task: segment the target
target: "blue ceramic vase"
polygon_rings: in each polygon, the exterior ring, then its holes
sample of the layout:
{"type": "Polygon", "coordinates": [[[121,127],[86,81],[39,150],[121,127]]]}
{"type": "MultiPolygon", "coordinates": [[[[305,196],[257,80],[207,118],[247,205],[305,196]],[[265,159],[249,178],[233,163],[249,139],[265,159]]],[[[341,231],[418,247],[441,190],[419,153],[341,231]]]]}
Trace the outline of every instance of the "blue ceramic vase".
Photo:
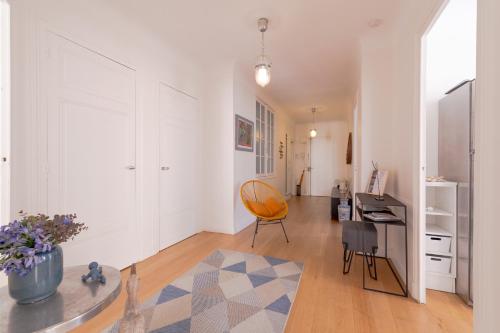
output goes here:
{"type": "Polygon", "coordinates": [[[56,292],[57,288],[61,282],[63,277],[63,255],[62,248],[56,244],[49,252],[36,255],[42,257],[43,261],[35,266],[26,276],[20,276],[14,272],[8,275],[8,283],[9,293],[12,298],[16,299],[18,304],[28,304],[40,301],[50,296],[56,292]]]}

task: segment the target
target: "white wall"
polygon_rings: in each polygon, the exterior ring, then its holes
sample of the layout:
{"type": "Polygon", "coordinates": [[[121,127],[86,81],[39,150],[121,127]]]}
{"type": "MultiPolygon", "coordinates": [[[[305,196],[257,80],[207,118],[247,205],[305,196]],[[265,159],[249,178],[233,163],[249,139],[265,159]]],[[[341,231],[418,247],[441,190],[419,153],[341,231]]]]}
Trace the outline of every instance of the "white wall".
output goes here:
{"type": "MultiPolygon", "coordinates": [[[[240,198],[240,186],[246,181],[256,177],[256,159],[255,146],[253,152],[239,151],[234,149],[234,130],[233,133],[234,169],[234,187],[232,192],[234,195],[233,199],[234,205],[234,231],[238,232],[246,227],[250,224],[256,220],[246,209],[243,205],[240,198]]],[[[238,115],[250,120],[255,124],[256,118],[256,90],[254,82],[249,82],[238,67],[234,67],[234,104],[232,118],[234,123],[234,115],[238,115]]]]}
{"type": "Polygon", "coordinates": [[[352,110],[352,154],[351,177],[351,189],[352,193],[361,192],[361,169],[360,165],[362,148],[361,141],[362,136],[361,129],[362,122],[361,121],[361,103],[359,94],[357,91],[354,104],[352,110]]]}
{"type": "Polygon", "coordinates": [[[446,92],[464,80],[474,79],[476,75],[476,0],[450,0],[428,34],[426,40],[425,94],[427,118],[427,175],[437,175],[438,171],[438,108],[439,100],[444,97],[446,92]]]}
{"type": "Polygon", "coordinates": [[[233,184],[234,180],[234,126],[233,111],[234,89],[234,66],[230,60],[216,65],[206,72],[204,99],[204,130],[203,139],[204,145],[202,151],[205,182],[201,189],[204,193],[203,202],[202,230],[234,234],[234,226],[233,184]]]}
{"type": "Polygon", "coordinates": [[[371,171],[373,170],[372,161],[378,164],[378,168],[390,171],[386,191],[390,193],[394,191],[396,179],[394,175],[394,146],[393,115],[394,111],[391,101],[394,97],[394,85],[393,70],[394,56],[392,52],[393,32],[390,27],[383,27],[369,33],[361,42],[360,73],[361,77],[360,86],[360,131],[361,136],[360,143],[362,153],[360,163],[360,189],[365,190],[371,171]]]}
{"type": "MultiPolygon", "coordinates": [[[[253,80],[249,76],[245,75],[243,69],[236,65],[234,67],[234,114],[232,120],[234,122],[234,115],[239,115],[250,120],[255,124],[256,118],[256,100],[257,98],[262,102],[269,106],[275,113],[275,137],[274,148],[275,174],[261,179],[278,188],[285,195],[286,182],[285,175],[285,155],[281,159],[278,152],[280,142],[285,143],[286,134],[293,139],[293,121],[279,104],[274,101],[266,94],[264,89],[258,88],[253,80]]],[[[255,152],[247,152],[234,150],[234,124],[233,125],[233,137],[232,141],[234,153],[234,186],[233,190],[234,214],[234,232],[239,232],[250,224],[255,221],[255,218],[247,212],[241,201],[239,193],[241,184],[247,180],[252,179],[256,177],[256,157],[255,152]]],[[[289,166],[290,172],[292,172],[292,166],[289,166]]]]}
{"type": "MultiPolygon", "coordinates": [[[[392,51],[392,44],[394,39],[392,26],[385,26],[371,32],[363,38],[361,42],[360,73],[361,77],[360,84],[360,94],[359,147],[360,151],[359,170],[360,180],[357,186],[361,193],[365,191],[373,166],[371,162],[375,162],[380,169],[389,171],[389,178],[385,189],[386,193],[395,194],[397,178],[396,173],[396,158],[394,143],[395,139],[394,126],[394,109],[391,101],[394,97],[394,78],[393,74],[394,58],[392,51]]],[[[381,225],[376,225],[378,232],[379,253],[385,253],[384,229],[381,225]]],[[[395,250],[397,258],[395,262],[399,269],[400,274],[404,273],[404,260],[400,263],[398,254],[395,250]]],[[[389,246],[400,246],[390,238],[389,246]]],[[[390,256],[394,254],[389,252],[390,256]]]]}
{"type": "Polygon", "coordinates": [[[474,279],[473,283],[474,291],[474,332],[491,333],[497,332],[500,325],[500,317],[498,313],[498,301],[500,297],[500,285],[497,280],[500,275],[500,263],[492,255],[500,251],[500,244],[498,236],[500,232],[500,225],[498,221],[498,189],[500,185],[500,180],[497,175],[500,167],[500,156],[497,151],[500,144],[500,132],[497,127],[500,122],[500,114],[498,110],[499,101],[500,55],[500,2],[496,0],[478,0],[478,41],[476,94],[477,98],[476,127],[476,159],[474,196],[475,194],[474,225],[474,279]]]}
{"type": "MultiPolygon", "coordinates": [[[[439,0],[429,0],[417,1],[405,0],[398,3],[396,22],[388,22],[365,37],[361,44],[360,103],[359,108],[360,116],[360,170],[361,182],[359,186],[362,190],[366,183],[372,160],[379,161],[379,167],[389,170],[388,192],[407,204],[408,210],[409,285],[411,295],[418,299],[420,287],[418,260],[418,226],[415,222],[418,218],[418,196],[419,144],[418,137],[420,70],[420,40],[425,28],[436,8],[443,2],[439,0]]],[[[389,231],[389,252],[400,274],[404,276],[404,234],[399,230],[389,231]]]]}
{"type": "Polygon", "coordinates": [[[130,67],[136,71],[136,83],[137,105],[136,109],[137,157],[137,227],[140,232],[137,245],[137,260],[142,259],[155,253],[158,249],[158,160],[158,97],[159,83],[163,82],[200,99],[202,98],[203,83],[201,67],[177,50],[169,46],[167,41],[156,38],[154,34],[135,24],[115,11],[108,8],[104,2],[96,0],[82,2],[57,0],[38,1],[30,0],[12,1],[12,147],[14,153],[12,157],[11,212],[14,217],[20,209],[33,213],[46,212],[45,195],[41,190],[43,168],[40,164],[38,154],[40,150],[38,144],[40,123],[37,118],[40,110],[37,86],[38,65],[40,54],[45,51],[42,47],[41,39],[45,31],[50,30],[130,67]]]}
{"type": "MultiPolygon", "coordinates": [[[[288,135],[289,141],[294,141],[294,131],[295,121],[279,103],[271,98],[265,91],[265,89],[257,88],[257,97],[270,106],[275,113],[275,145],[274,150],[275,168],[275,172],[274,176],[265,180],[280,190],[281,194],[286,194],[286,158],[285,154],[281,159],[278,151],[280,142],[286,143],[286,135],[288,135]]],[[[293,173],[293,165],[288,165],[289,172],[293,173]]],[[[293,146],[289,148],[289,153],[293,155],[293,146]]],[[[288,189],[289,193],[292,189],[288,189]]],[[[285,151],[284,146],[282,151],[285,151]]]]}

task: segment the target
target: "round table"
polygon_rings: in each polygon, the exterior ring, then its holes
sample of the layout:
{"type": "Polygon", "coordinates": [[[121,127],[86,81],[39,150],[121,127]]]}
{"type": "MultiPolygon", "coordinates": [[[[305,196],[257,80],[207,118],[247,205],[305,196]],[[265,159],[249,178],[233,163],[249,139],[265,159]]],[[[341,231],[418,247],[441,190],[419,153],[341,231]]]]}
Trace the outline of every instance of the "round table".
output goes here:
{"type": "Polygon", "coordinates": [[[95,316],[115,300],[121,291],[121,278],[119,270],[108,266],[103,266],[103,273],[106,278],[106,285],[97,282],[82,283],[81,276],[90,272],[86,265],[65,268],[63,280],[55,294],[44,300],[33,304],[23,305],[18,305],[14,299],[10,298],[7,287],[0,288],[0,332],[18,332],[22,333],[38,331],[45,332],[67,332],[95,316]]]}

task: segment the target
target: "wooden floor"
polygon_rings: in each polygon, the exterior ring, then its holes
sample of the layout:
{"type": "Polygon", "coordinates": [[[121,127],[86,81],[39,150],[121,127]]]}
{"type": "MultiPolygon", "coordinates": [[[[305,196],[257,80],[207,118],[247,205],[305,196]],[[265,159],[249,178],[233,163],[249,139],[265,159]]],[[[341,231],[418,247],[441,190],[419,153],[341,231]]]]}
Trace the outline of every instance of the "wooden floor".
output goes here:
{"type": "MultiPolygon", "coordinates": [[[[329,217],[329,198],[309,197],[297,197],[290,201],[290,213],[286,226],[291,243],[286,244],[280,225],[266,226],[259,230],[254,250],[250,247],[253,230],[253,225],[234,236],[203,232],[163,251],[139,264],[138,271],[141,278],[140,296],[142,300],[147,299],[168,283],[174,280],[216,249],[221,248],[266,255],[304,262],[305,266],[303,277],[286,328],[286,333],[299,332],[385,332],[421,332],[425,333],[442,332],[472,332],[472,310],[453,294],[429,291],[426,305],[417,304],[414,300],[362,290],[361,269],[361,257],[356,257],[349,275],[342,275],[342,265],[341,226],[336,222],[332,222],[329,217]]],[[[125,293],[123,289],[119,299],[98,316],[79,328],[76,332],[99,332],[121,317],[125,301],[125,293]]],[[[381,261],[379,265],[380,281],[378,287],[397,288],[381,261]]],[[[124,283],[128,275],[128,269],[122,272],[124,283]]]]}

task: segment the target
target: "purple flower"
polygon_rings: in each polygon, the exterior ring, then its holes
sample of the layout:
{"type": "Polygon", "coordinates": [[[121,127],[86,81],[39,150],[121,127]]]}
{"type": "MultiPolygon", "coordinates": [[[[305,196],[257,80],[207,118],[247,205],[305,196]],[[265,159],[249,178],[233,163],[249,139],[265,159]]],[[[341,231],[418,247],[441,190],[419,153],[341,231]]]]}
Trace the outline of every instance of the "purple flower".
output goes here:
{"type": "Polygon", "coordinates": [[[56,245],[71,239],[86,228],[84,224],[74,222],[76,215],[72,214],[68,215],[57,215],[52,219],[45,215],[41,214],[37,215],[25,216],[20,220],[15,220],[8,224],[0,227],[0,271],[4,271],[7,275],[13,272],[21,276],[28,274],[35,266],[43,261],[43,258],[37,254],[49,252],[56,245]]]}

